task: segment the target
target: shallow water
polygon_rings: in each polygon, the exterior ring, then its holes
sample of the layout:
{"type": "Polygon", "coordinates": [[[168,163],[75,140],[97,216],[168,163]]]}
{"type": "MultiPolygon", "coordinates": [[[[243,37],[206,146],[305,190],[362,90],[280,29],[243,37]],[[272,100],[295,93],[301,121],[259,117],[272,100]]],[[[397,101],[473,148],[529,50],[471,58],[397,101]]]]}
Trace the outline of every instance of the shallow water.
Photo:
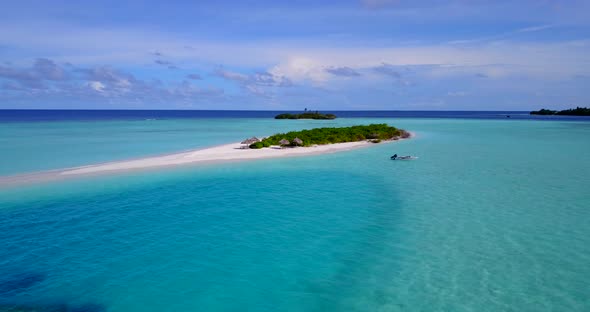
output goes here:
{"type": "MultiPolygon", "coordinates": [[[[590,277],[590,194],[589,122],[428,119],[340,119],[331,124],[342,125],[383,121],[418,134],[411,140],[329,155],[200,166],[89,178],[0,190],[0,304],[93,306],[110,311],[590,311],[587,281],[590,277]],[[405,162],[388,160],[392,153],[417,155],[419,160],[405,162]],[[20,287],[3,288],[9,282],[20,287]]],[[[2,167],[7,173],[54,168],[230,142],[252,135],[260,135],[327,123],[319,121],[284,122],[262,119],[238,120],[166,120],[155,126],[119,121],[72,125],[47,140],[54,154],[59,154],[75,140],[80,154],[47,163],[53,156],[39,155],[42,165],[23,160],[19,169],[2,167]],[[89,132],[111,152],[94,157],[103,147],[84,143],[89,132]],[[153,145],[141,140],[140,129],[153,130],[153,145]],[[79,138],[62,138],[69,133],[81,133],[79,138]]],[[[0,156],[3,164],[18,159],[23,150],[42,151],[41,138],[47,131],[34,130],[35,125],[23,123],[21,147],[0,156]]]]}

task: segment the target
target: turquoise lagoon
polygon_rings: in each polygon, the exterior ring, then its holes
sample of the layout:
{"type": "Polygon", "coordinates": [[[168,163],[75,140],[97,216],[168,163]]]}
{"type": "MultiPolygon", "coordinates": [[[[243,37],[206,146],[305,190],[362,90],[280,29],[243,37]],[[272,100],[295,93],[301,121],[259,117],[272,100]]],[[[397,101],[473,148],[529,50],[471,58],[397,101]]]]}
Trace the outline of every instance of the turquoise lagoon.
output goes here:
{"type": "Polygon", "coordinates": [[[333,121],[277,121],[270,119],[215,119],[16,123],[0,124],[0,175],[7,175],[166,153],[238,141],[246,137],[303,128],[383,122],[415,132],[414,139],[328,155],[195,166],[83,178],[43,184],[0,189],[0,304],[46,307],[67,306],[72,311],[590,311],[590,121],[572,121],[437,119],[374,119],[352,118],[333,121]],[[417,161],[403,162],[388,160],[391,153],[419,155],[417,161]]]}

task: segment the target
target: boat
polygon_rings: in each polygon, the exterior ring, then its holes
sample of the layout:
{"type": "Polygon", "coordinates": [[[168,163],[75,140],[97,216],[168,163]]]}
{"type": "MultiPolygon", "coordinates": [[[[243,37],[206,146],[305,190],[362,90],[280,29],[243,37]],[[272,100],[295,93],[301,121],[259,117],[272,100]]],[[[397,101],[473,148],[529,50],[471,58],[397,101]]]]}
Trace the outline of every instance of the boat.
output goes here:
{"type": "Polygon", "coordinates": [[[419,158],[415,156],[397,156],[395,155],[390,157],[391,160],[414,160],[419,158]]]}

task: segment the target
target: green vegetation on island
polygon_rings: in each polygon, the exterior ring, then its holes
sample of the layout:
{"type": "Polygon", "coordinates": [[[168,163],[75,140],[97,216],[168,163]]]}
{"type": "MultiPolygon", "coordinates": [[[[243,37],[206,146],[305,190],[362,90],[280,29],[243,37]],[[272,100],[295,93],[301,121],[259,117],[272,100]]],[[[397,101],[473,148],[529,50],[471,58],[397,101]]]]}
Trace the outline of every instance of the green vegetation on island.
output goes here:
{"type": "Polygon", "coordinates": [[[533,111],[529,113],[532,115],[555,115],[576,116],[590,116],[590,108],[581,107],[577,107],[574,109],[570,109],[558,111],[546,109],[542,109],[538,111],[533,111]]]}
{"type": "Polygon", "coordinates": [[[322,114],[317,111],[315,112],[307,111],[307,109],[304,113],[296,114],[285,113],[275,116],[275,119],[312,119],[331,120],[337,118],[337,116],[333,114],[322,114]]]}
{"type": "Polygon", "coordinates": [[[370,140],[374,143],[378,143],[384,140],[396,140],[402,138],[407,138],[411,135],[407,131],[383,124],[366,125],[336,128],[318,128],[306,130],[275,134],[260,141],[252,144],[249,147],[253,149],[258,149],[275,145],[286,146],[306,146],[319,145],[370,140]]]}

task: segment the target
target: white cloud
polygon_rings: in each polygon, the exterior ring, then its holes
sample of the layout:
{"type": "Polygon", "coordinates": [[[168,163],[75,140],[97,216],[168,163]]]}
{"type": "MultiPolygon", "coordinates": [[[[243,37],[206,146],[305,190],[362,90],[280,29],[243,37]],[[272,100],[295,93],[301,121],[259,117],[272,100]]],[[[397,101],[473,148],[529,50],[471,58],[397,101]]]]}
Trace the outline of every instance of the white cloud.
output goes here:
{"type": "Polygon", "coordinates": [[[106,86],[102,83],[99,81],[90,81],[92,82],[88,82],[88,86],[95,91],[99,92],[103,92],[106,86]]]}
{"type": "Polygon", "coordinates": [[[515,32],[521,33],[528,32],[535,32],[544,30],[557,27],[555,26],[557,25],[540,25],[538,26],[527,27],[525,28],[519,29],[515,32]]]}
{"type": "MultiPolygon", "coordinates": [[[[348,68],[363,75],[365,79],[375,79],[375,73],[366,75],[368,70],[384,63],[395,66],[444,65],[431,70],[430,77],[437,78],[448,76],[481,74],[495,79],[513,75],[549,79],[561,79],[573,76],[590,74],[590,43],[584,40],[561,42],[525,42],[507,41],[465,42],[461,45],[451,44],[432,44],[361,46],[354,42],[339,41],[291,40],[218,41],[181,37],[166,33],[128,29],[115,29],[73,28],[57,25],[42,27],[31,25],[27,27],[0,27],[0,41],[7,47],[19,47],[21,58],[14,56],[11,60],[16,63],[24,64],[30,62],[30,55],[43,51],[59,62],[71,62],[79,66],[94,66],[104,64],[129,67],[153,64],[154,50],[161,55],[165,53],[168,63],[181,64],[183,68],[209,70],[215,63],[230,67],[249,68],[263,68],[272,75],[296,82],[307,82],[317,85],[323,85],[337,77],[326,72],[326,68],[348,68]]],[[[539,31],[553,27],[549,24],[519,29],[517,33],[539,31]]],[[[114,83],[123,90],[133,83],[127,77],[118,77],[114,83]]],[[[239,73],[227,71],[226,78],[245,81],[252,78],[239,73]]]]}
{"type": "Polygon", "coordinates": [[[216,70],[215,74],[225,79],[242,82],[245,82],[249,80],[248,76],[247,76],[243,74],[226,70],[222,69],[217,69],[219,70],[216,70]]]}
{"type": "Polygon", "coordinates": [[[330,75],[324,71],[325,64],[322,60],[305,57],[292,57],[272,67],[269,71],[274,75],[287,77],[292,80],[297,81],[309,81],[319,83],[327,81],[330,77],[330,75]]]}

